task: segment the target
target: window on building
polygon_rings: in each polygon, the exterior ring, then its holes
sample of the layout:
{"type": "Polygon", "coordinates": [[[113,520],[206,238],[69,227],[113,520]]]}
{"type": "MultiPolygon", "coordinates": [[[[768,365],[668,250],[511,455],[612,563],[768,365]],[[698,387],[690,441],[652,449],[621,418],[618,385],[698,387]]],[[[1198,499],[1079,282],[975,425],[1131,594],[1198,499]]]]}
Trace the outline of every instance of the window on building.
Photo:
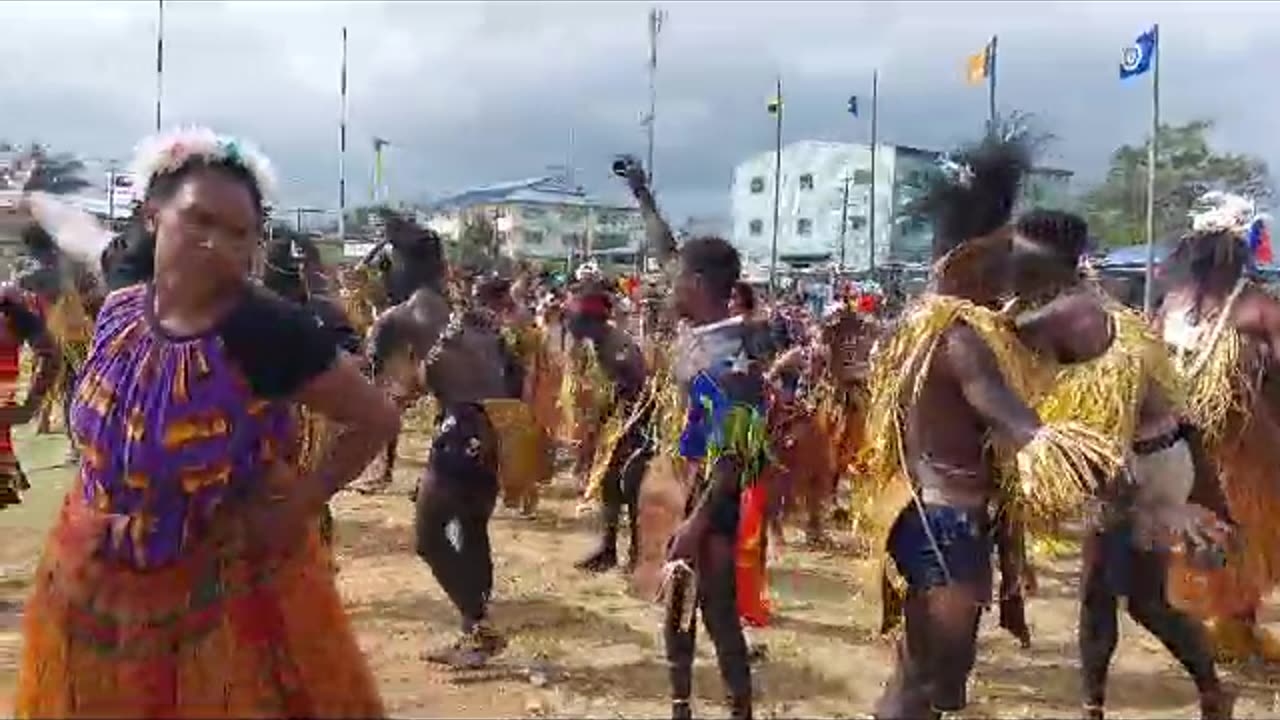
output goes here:
{"type": "Polygon", "coordinates": [[[799,179],[800,189],[803,191],[812,191],[814,188],[814,179],[812,174],[808,173],[803,173],[799,179]]]}
{"type": "Polygon", "coordinates": [[[596,235],[593,248],[601,250],[610,250],[625,247],[628,243],[629,238],[627,234],[614,232],[612,233],[600,233],[596,235]]]}
{"type": "Polygon", "coordinates": [[[800,218],[797,222],[797,233],[799,236],[806,237],[812,235],[812,220],[807,218],[800,218]]]}
{"type": "Polygon", "coordinates": [[[849,223],[852,230],[862,230],[866,225],[866,218],[863,216],[850,216],[849,223]]]}
{"type": "Polygon", "coordinates": [[[542,231],[534,230],[526,230],[524,233],[524,239],[527,244],[536,245],[542,244],[544,239],[544,235],[542,231]]]}
{"type": "Polygon", "coordinates": [[[764,190],[765,183],[763,177],[758,176],[751,178],[750,185],[750,192],[753,194],[761,194],[764,190]]]}
{"type": "Polygon", "coordinates": [[[543,208],[526,206],[522,208],[521,215],[526,219],[535,219],[545,217],[545,212],[543,208]]]}
{"type": "Polygon", "coordinates": [[[763,222],[758,219],[752,219],[749,224],[749,233],[753,236],[758,236],[762,234],[763,230],[763,222]]]}
{"type": "Polygon", "coordinates": [[[854,184],[859,185],[868,185],[871,183],[872,177],[870,170],[855,170],[853,177],[854,184]]]}

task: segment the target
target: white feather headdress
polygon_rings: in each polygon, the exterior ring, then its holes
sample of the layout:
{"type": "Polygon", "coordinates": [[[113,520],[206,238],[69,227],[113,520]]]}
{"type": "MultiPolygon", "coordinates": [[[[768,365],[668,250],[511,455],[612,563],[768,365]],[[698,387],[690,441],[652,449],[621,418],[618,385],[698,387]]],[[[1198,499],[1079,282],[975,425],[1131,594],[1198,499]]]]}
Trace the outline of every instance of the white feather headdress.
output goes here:
{"type": "Polygon", "coordinates": [[[1191,212],[1192,231],[1201,232],[1226,231],[1243,236],[1257,216],[1255,202],[1239,195],[1218,191],[1211,191],[1201,196],[1196,202],[1191,212]]]}
{"type": "Polygon", "coordinates": [[[234,137],[219,135],[206,127],[186,127],[145,138],[137,147],[131,169],[140,187],[147,188],[156,177],[175,171],[194,158],[202,158],[209,162],[231,163],[244,167],[253,177],[264,200],[274,196],[276,185],[275,177],[270,161],[252,144],[234,137]]]}

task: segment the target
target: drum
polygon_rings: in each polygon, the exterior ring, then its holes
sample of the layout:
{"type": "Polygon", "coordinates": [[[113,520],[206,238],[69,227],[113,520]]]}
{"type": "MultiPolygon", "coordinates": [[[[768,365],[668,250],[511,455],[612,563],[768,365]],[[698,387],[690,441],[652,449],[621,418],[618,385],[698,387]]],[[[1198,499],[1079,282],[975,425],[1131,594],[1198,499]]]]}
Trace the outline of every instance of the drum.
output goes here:
{"type": "Polygon", "coordinates": [[[649,463],[639,489],[638,506],[639,549],[636,566],[631,579],[631,591],[636,597],[647,600],[654,599],[661,585],[662,573],[670,540],[685,518],[686,505],[691,484],[688,477],[690,465],[681,459],[667,455],[658,455],[649,463]]]}

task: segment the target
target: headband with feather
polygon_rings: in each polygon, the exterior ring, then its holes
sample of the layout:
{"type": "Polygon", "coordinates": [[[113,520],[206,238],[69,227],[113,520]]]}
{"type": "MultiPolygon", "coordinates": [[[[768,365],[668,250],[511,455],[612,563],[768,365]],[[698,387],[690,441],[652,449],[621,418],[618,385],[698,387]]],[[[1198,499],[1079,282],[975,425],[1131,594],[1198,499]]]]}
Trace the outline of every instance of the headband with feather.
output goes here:
{"type": "Polygon", "coordinates": [[[208,163],[224,163],[241,167],[249,172],[264,200],[273,196],[276,188],[275,176],[270,161],[252,144],[234,137],[219,135],[210,129],[202,127],[187,127],[145,138],[137,147],[131,169],[143,188],[149,188],[156,178],[176,171],[194,160],[202,160],[208,163]]]}
{"type": "MultiPolygon", "coordinates": [[[[130,168],[141,187],[148,188],[157,177],[174,172],[194,159],[202,159],[207,162],[235,164],[248,171],[264,201],[275,193],[275,181],[270,162],[251,144],[231,137],[221,136],[206,128],[190,127],[148,137],[140,142],[130,168]]],[[[27,199],[33,218],[51,235],[59,250],[98,269],[103,253],[114,240],[111,231],[89,213],[67,201],[45,193],[35,192],[27,199]]]]}

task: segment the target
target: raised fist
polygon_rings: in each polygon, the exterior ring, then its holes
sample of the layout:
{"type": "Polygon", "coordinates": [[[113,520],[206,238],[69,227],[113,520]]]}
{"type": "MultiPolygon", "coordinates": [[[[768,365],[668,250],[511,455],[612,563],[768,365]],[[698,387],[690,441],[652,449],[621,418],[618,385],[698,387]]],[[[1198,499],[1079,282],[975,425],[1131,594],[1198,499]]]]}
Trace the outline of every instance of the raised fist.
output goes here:
{"type": "Polygon", "coordinates": [[[647,175],[640,161],[632,155],[625,154],[617,157],[613,164],[613,172],[627,181],[629,187],[634,191],[644,188],[647,183],[647,175]]]}

